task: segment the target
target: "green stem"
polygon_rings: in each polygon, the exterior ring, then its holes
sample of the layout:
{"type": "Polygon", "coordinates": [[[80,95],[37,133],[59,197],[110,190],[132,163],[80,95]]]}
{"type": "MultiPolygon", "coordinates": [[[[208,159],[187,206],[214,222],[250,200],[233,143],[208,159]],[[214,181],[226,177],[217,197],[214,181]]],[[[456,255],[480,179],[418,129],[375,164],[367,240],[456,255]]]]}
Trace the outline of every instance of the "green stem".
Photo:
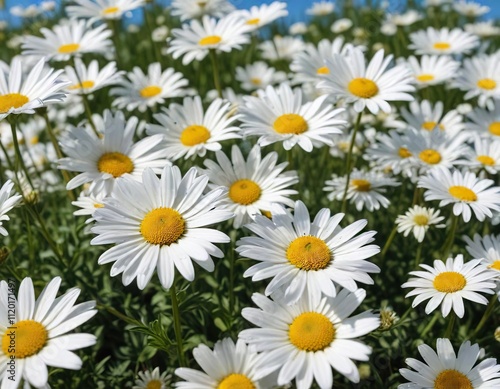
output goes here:
{"type": "Polygon", "coordinates": [[[454,242],[455,234],[457,229],[459,218],[459,217],[453,214],[452,213],[451,219],[452,217],[452,223],[450,228],[449,233],[445,241],[444,249],[442,258],[445,260],[447,259],[449,255],[454,242]]]}
{"type": "Polygon", "coordinates": [[[450,311],[450,316],[449,320],[448,325],[445,332],[444,337],[450,339],[454,326],[456,318],[456,315],[454,311],[452,311],[451,313],[450,311]]]}
{"type": "MultiPolygon", "coordinates": [[[[156,62],[160,63],[161,65],[162,60],[160,51],[157,42],[153,41],[152,36],[154,30],[153,29],[153,22],[151,19],[151,14],[148,9],[148,7],[145,7],[144,10],[146,26],[147,27],[150,38],[152,44],[156,62]]],[[[154,8],[152,6],[151,10],[154,12],[154,8]]]]}
{"type": "Polygon", "coordinates": [[[493,312],[498,298],[496,294],[494,294],[491,298],[486,310],[476,328],[472,334],[471,338],[475,338],[476,336],[485,324],[492,313],[493,312]]]}
{"type": "Polygon", "coordinates": [[[90,107],[90,106],[87,95],[86,94],[82,92],[81,95],[90,126],[97,137],[100,139],[101,135],[98,131],[94,121],[92,117],[92,113],[90,107]]]}
{"type": "Polygon", "coordinates": [[[144,327],[144,324],[140,322],[135,319],[131,318],[124,314],[111,307],[105,306],[101,304],[96,304],[96,308],[99,310],[103,310],[107,311],[116,317],[130,324],[142,327],[144,327]]]}
{"type": "Polygon", "coordinates": [[[215,87],[218,93],[219,98],[223,97],[220,77],[218,64],[217,59],[216,51],[214,49],[210,49],[210,56],[213,70],[214,82],[215,87]]]}
{"type": "Polygon", "coordinates": [[[115,57],[117,64],[118,68],[122,69],[123,67],[123,63],[120,52],[120,37],[119,39],[120,30],[117,25],[119,21],[108,20],[108,26],[112,31],[112,38],[114,43],[115,49],[115,57]]]}
{"type": "Polygon", "coordinates": [[[418,244],[416,256],[414,264],[414,268],[417,269],[418,269],[421,260],[422,246],[423,246],[422,242],[418,244]]]}
{"type": "Polygon", "coordinates": [[[381,260],[383,260],[395,237],[397,232],[397,226],[394,226],[381,252],[381,260]]]}
{"type": "Polygon", "coordinates": [[[17,136],[16,122],[16,118],[11,115],[8,118],[9,124],[10,122],[15,152],[15,169],[21,168],[25,174],[28,182],[31,187],[33,192],[36,192],[33,184],[28,170],[24,162],[20,148],[17,136]]]}
{"type": "Polygon", "coordinates": [[[173,283],[170,289],[170,293],[172,302],[172,310],[173,314],[174,326],[179,363],[180,366],[186,366],[183,349],[183,344],[180,319],[180,314],[176,292],[175,283],[173,283]]]}
{"type": "Polygon", "coordinates": [[[436,322],[440,316],[440,312],[438,311],[436,311],[433,316],[432,318],[426,326],[421,333],[419,337],[423,339],[427,333],[431,330],[436,322]]]}

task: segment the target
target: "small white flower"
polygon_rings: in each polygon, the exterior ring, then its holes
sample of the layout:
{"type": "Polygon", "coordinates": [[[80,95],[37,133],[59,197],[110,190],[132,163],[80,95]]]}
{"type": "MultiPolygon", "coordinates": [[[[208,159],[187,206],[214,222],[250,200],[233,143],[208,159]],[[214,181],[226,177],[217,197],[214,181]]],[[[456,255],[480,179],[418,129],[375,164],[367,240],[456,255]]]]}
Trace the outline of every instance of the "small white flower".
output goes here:
{"type": "Polygon", "coordinates": [[[437,224],[445,218],[443,216],[439,216],[441,211],[428,208],[415,205],[406,212],[405,215],[399,215],[396,220],[397,227],[397,231],[404,234],[405,238],[411,231],[418,242],[422,242],[429,227],[435,225],[436,228],[444,228],[446,224],[437,224]]]}

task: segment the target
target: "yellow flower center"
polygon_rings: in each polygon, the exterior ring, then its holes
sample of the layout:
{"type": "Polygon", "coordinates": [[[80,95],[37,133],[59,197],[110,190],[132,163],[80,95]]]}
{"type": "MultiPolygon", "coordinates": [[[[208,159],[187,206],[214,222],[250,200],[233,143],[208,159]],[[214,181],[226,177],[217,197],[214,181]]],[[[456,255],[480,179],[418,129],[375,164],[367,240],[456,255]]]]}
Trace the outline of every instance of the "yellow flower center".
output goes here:
{"type": "Polygon", "coordinates": [[[0,95],[0,113],[6,113],[12,108],[19,108],[29,102],[29,98],[28,97],[18,93],[7,93],[9,94],[0,95]]]}
{"type": "Polygon", "coordinates": [[[487,155],[481,155],[477,157],[477,160],[484,165],[486,165],[491,166],[495,164],[495,160],[489,156],[487,155]]]}
{"type": "Polygon", "coordinates": [[[161,381],[157,380],[152,380],[150,381],[149,381],[145,389],[161,389],[162,385],[161,381]]]}
{"type": "Polygon", "coordinates": [[[162,88],[159,87],[154,85],[150,85],[152,86],[147,86],[144,88],[140,90],[140,93],[141,97],[146,98],[150,98],[155,96],[161,93],[162,92],[162,88]]]}
{"type": "Polygon", "coordinates": [[[401,158],[408,158],[412,156],[412,154],[408,149],[404,147],[400,147],[398,153],[401,158]]]}
{"type": "MultiPolygon", "coordinates": [[[[494,122],[490,124],[488,129],[491,134],[498,136],[500,136],[500,122],[494,122]]],[[[1,109],[0,111],[1,113],[1,109]]]]}
{"type": "Polygon", "coordinates": [[[477,82],[477,86],[482,89],[488,90],[492,90],[496,88],[497,84],[495,80],[487,78],[483,79],[482,79],[477,82]]]}
{"type": "Polygon", "coordinates": [[[79,89],[90,89],[95,86],[95,82],[91,80],[88,80],[84,81],[80,84],[76,84],[69,87],[68,89],[72,90],[79,89]]]}
{"type": "Polygon", "coordinates": [[[131,173],[134,169],[134,165],[131,159],[126,155],[119,152],[109,152],[102,155],[98,161],[97,165],[100,172],[112,174],[111,175],[116,178],[119,177],[126,173],[131,173]]]}
{"type": "Polygon", "coordinates": [[[325,315],[315,312],[308,312],[301,314],[295,318],[289,327],[289,338],[291,343],[299,349],[301,350],[314,352],[323,350],[331,344],[335,340],[336,331],[332,322],[325,315]]]}
{"type": "Polygon", "coordinates": [[[260,198],[261,194],[261,189],[259,185],[253,181],[248,179],[241,179],[236,181],[230,186],[229,191],[229,196],[232,201],[243,205],[247,205],[251,204],[255,202],[260,198]]]}
{"type": "Polygon", "coordinates": [[[104,208],[104,204],[100,203],[94,203],[94,208],[104,208]]]}
{"type": "Polygon", "coordinates": [[[251,25],[255,25],[259,24],[260,20],[260,18],[253,18],[255,19],[251,19],[246,22],[246,24],[251,25]]]}
{"type": "Polygon", "coordinates": [[[422,74],[417,76],[416,75],[416,79],[421,82],[429,82],[434,80],[435,78],[436,77],[432,74],[422,74]]]}
{"type": "Polygon", "coordinates": [[[306,132],[308,129],[308,124],[306,120],[300,115],[296,114],[285,114],[278,117],[274,122],[273,127],[275,131],[281,134],[300,134],[306,132]]]}
{"type": "Polygon", "coordinates": [[[438,164],[441,160],[442,159],[440,153],[433,149],[427,149],[420,152],[419,157],[421,160],[428,164],[438,164]]]}
{"type": "Polygon", "coordinates": [[[491,264],[487,267],[493,269],[500,271],[500,259],[497,259],[499,260],[496,260],[491,264]]]}
{"type": "Polygon", "coordinates": [[[443,293],[453,293],[462,290],[466,285],[466,281],[465,277],[461,274],[457,272],[451,271],[446,271],[448,272],[443,272],[437,275],[433,281],[433,285],[436,290],[443,293]]]}
{"type": "Polygon", "coordinates": [[[435,44],[434,42],[433,48],[437,50],[448,50],[452,47],[451,46],[449,43],[445,42],[436,42],[435,44]]]}
{"type": "Polygon", "coordinates": [[[39,138],[38,136],[34,136],[30,139],[30,143],[33,145],[35,145],[39,143],[39,138]]]}
{"type": "Polygon", "coordinates": [[[309,271],[310,270],[314,270],[314,271],[323,269],[327,267],[333,258],[329,248],[324,241],[314,236],[308,236],[298,237],[291,242],[286,251],[286,257],[290,263],[300,269],[309,271]]]}
{"type": "Polygon", "coordinates": [[[181,143],[186,146],[194,146],[198,144],[205,143],[209,139],[211,135],[209,131],[206,127],[197,125],[192,125],[185,128],[182,132],[180,138],[181,143]]]}
{"type": "Polygon", "coordinates": [[[420,226],[424,226],[428,224],[429,220],[427,216],[423,215],[416,215],[415,217],[414,215],[414,220],[415,224],[419,225],[420,226]]]}
{"type": "Polygon", "coordinates": [[[427,121],[429,122],[424,122],[422,125],[422,129],[424,129],[428,131],[431,131],[435,129],[437,125],[440,130],[444,130],[444,126],[435,122],[431,121],[427,121]]]}
{"type": "Polygon", "coordinates": [[[204,8],[207,5],[208,1],[198,1],[197,4],[200,8],[204,8]]]}
{"type": "Polygon", "coordinates": [[[320,75],[326,75],[330,74],[330,71],[328,67],[324,66],[317,69],[317,74],[320,75]]]}
{"type": "Polygon", "coordinates": [[[77,43],[71,43],[73,44],[68,44],[62,45],[59,47],[58,52],[62,54],[70,54],[76,52],[80,47],[81,46],[77,43]]]}
{"type": "Polygon", "coordinates": [[[477,201],[477,195],[470,189],[466,187],[462,186],[451,186],[449,189],[449,193],[454,197],[462,201],[466,201],[471,202],[477,201]]]}
{"type": "Polygon", "coordinates": [[[352,179],[351,181],[351,185],[353,185],[357,191],[362,192],[367,192],[371,190],[371,184],[369,181],[362,179],[352,179]]]}
{"type": "Polygon", "coordinates": [[[434,389],[473,389],[472,383],[468,377],[462,373],[456,370],[448,369],[443,371],[439,373],[434,382],[434,389]]]}
{"type": "Polygon", "coordinates": [[[234,373],[227,376],[221,381],[217,387],[217,389],[256,389],[256,387],[250,379],[244,375],[235,373],[234,373]]]}
{"type": "Polygon", "coordinates": [[[163,246],[177,242],[185,231],[185,222],[181,214],[172,208],[162,207],[151,210],[146,214],[140,225],[140,232],[146,241],[151,244],[163,246]]]}
{"type": "Polygon", "coordinates": [[[48,338],[48,332],[42,324],[36,321],[30,320],[24,320],[16,323],[11,327],[7,328],[2,338],[2,348],[3,352],[6,356],[18,358],[26,358],[36,354],[45,346],[48,338]]]}
{"type": "Polygon", "coordinates": [[[260,78],[251,78],[251,82],[255,85],[261,85],[262,83],[262,79],[260,78]]]}
{"type": "Polygon", "coordinates": [[[272,213],[270,211],[266,210],[261,210],[261,214],[269,219],[272,219],[272,213]]]}
{"type": "Polygon", "coordinates": [[[371,80],[364,78],[355,78],[349,82],[348,86],[348,90],[354,95],[360,98],[368,99],[373,97],[377,95],[379,91],[377,84],[371,80]]]}
{"type": "Polygon", "coordinates": [[[103,10],[102,13],[102,14],[107,15],[115,13],[119,11],[120,9],[121,8],[115,6],[113,7],[109,7],[103,10]]]}
{"type": "Polygon", "coordinates": [[[215,45],[221,42],[222,40],[221,36],[213,35],[212,36],[208,36],[201,39],[200,40],[198,43],[202,46],[215,45]]]}

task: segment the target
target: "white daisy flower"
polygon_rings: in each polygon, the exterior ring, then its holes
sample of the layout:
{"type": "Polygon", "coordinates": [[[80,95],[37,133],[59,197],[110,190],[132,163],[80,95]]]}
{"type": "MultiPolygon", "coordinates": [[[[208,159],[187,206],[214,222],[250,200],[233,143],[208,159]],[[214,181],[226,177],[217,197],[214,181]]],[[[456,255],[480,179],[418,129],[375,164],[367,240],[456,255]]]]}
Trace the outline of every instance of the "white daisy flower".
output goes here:
{"type": "Polygon", "coordinates": [[[313,2],[312,6],[306,10],[306,14],[308,15],[317,16],[325,16],[333,13],[335,8],[335,4],[333,2],[327,1],[321,1],[319,2],[313,2]]]}
{"type": "Polygon", "coordinates": [[[437,228],[443,228],[447,225],[438,223],[445,219],[440,215],[440,211],[432,208],[428,208],[415,205],[408,210],[404,215],[399,215],[395,222],[397,226],[397,231],[407,237],[411,231],[419,243],[423,241],[426,233],[430,226],[434,226],[437,228]]]}
{"type": "Polygon", "coordinates": [[[182,25],[182,29],[172,29],[173,38],[170,43],[167,53],[171,53],[174,59],[183,56],[182,62],[185,66],[194,60],[200,61],[208,55],[210,50],[226,52],[230,52],[234,49],[240,50],[244,44],[249,43],[250,39],[248,33],[253,28],[244,21],[237,13],[232,13],[218,20],[205,15],[202,20],[193,20],[188,24],[182,25]]]}
{"type": "Polygon", "coordinates": [[[478,108],[475,109],[466,116],[472,121],[467,123],[467,127],[471,130],[477,132],[481,137],[486,138],[490,140],[500,140],[500,104],[497,104],[494,110],[489,110],[478,108]]]}
{"type": "Polygon", "coordinates": [[[482,259],[484,265],[493,270],[500,271],[500,235],[495,236],[493,234],[482,237],[478,234],[475,234],[472,241],[468,236],[463,236],[463,238],[467,244],[466,249],[469,254],[475,259],[482,259]]]}
{"type": "Polygon", "coordinates": [[[453,7],[455,11],[467,17],[479,17],[484,15],[490,11],[490,7],[481,4],[473,1],[460,0],[453,3],[453,7]]]}
{"type": "Polygon", "coordinates": [[[279,71],[272,67],[269,67],[264,61],[258,61],[256,62],[245,66],[245,68],[240,67],[236,67],[236,74],[235,79],[241,83],[241,87],[246,91],[252,91],[265,88],[284,81],[287,79],[286,73],[279,71]]]}
{"type": "Polygon", "coordinates": [[[320,97],[311,102],[303,104],[302,93],[300,89],[294,90],[286,83],[282,83],[278,88],[269,87],[257,97],[247,95],[244,99],[244,104],[240,111],[242,115],[240,120],[246,136],[259,135],[258,144],[264,146],[277,142],[283,142],[284,150],[289,150],[297,144],[307,152],[311,152],[314,147],[320,147],[324,144],[333,146],[332,135],[343,133],[339,127],[347,123],[336,118],[345,109],[335,109],[325,103],[326,95],[320,97]]]}
{"type": "Polygon", "coordinates": [[[13,194],[12,193],[14,185],[11,180],[7,180],[0,188],[0,234],[4,236],[8,236],[8,232],[2,225],[4,221],[10,220],[9,216],[6,214],[21,202],[22,197],[21,195],[13,194]]]}
{"type": "Polygon", "coordinates": [[[166,371],[160,374],[160,370],[158,366],[154,370],[150,371],[149,370],[138,372],[138,377],[135,382],[135,384],[131,389],[168,389],[168,377],[166,371]]]}
{"type": "Polygon", "coordinates": [[[423,15],[416,10],[408,9],[405,13],[392,13],[394,14],[388,13],[386,15],[386,23],[392,24],[396,26],[409,26],[423,19],[423,15]]]}
{"type": "Polygon", "coordinates": [[[481,264],[481,259],[472,260],[464,264],[463,255],[459,254],[454,258],[449,258],[444,262],[438,259],[434,260],[433,267],[425,264],[419,264],[425,271],[413,271],[408,274],[415,276],[401,286],[404,288],[415,288],[404,297],[417,296],[411,305],[414,307],[426,300],[430,299],[426,306],[425,311],[428,315],[441,305],[441,312],[444,317],[448,316],[452,308],[459,318],[463,318],[465,312],[464,308],[463,299],[486,305],[489,301],[479,293],[494,294],[495,283],[492,280],[497,276],[495,272],[489,270],[481,264]]]}
{"type": "Polygon", "coordinates": [[[182,73],[176,71],[172,68],[168,68],[162,72],[160,63],[156,62],[148,65],[148,71],[146,75],[139,67],[134,67],[132,72],[127,73],[128,80],[121,81],[119,86],[111,89],[110,94],[116,97],[112,104],[120,109],[125,108],[129,111],[137,109],[141,112],[145,112],[148,108],[159,104],[163,104],[167,98],[182,96],[183,90],[182,88],[188,85],[188,81],[184,78],[182,73]]]}
{"type": "Polygon", "coordinates": [[[212,243],[226,243],[230,240],[227,235],[215,229],[206,228],[206,226],[230,219],[234,214],[218,206],[225,190],[219,187],[203,195],[208,182],[208,176],[197,176],[196,169],[192,167],[183,178],[178,167],[164,167],[159,179],[151,168],[145,169],[142,175],[142,183],[127,176],[116,182],[112,195],[104,200],[104,207],[97,209],[94,215],[96,223],[92,230],[97,236],[91,241],[91,245],[115,244],[99,257],[98,263],[102,265],[113,262],[110,273],[112,277],[122,273],[122,282],[126,287],[136,278],[139,289],[143,290],[150,281],[155,270],[163,287],[168,290],[172,285],[176,268],[183,277],[189,281],[193,281],[195,274],[193,261],[208,271],[214,271],[214,265],[211,256],[221,258],[225,254],[212,243]]]}
{"type": "Polygon", "coordinates": [[[412,82],[410,70],[405,65],[399,65],[387,70],[394,56],[390,55],[384,58],[384,51],[380,49],[366,67],[364,53],[358,48],[353,48],[346,59],[338,53],[334,55],[332,60],[327,60],[328,74],[323,75],[323,81],[318,83],[318,88],[323,89],[335,97],[344,99],[349,103],[354,103],[354,108],[357,112],[361,112],[367,107],[375,115],[381,110],[387,113],[391,113],[391,107],[388,101],[411,101],[415,98],[408,93],[415,90],[412,82]]]}
{"type": "MultiPolygon", "coordinates": [[[[388,207],[391,201],[383,195],[387,190],[386,187],[395,187],[401,185],[393,178],[388,178],[385,174],[371,171],[361,171],[355,168],[350,175],[349,184],[346,199],[355,205],[357,210],[360,211],[365,208],[370,212],[388,207]]],[[[331,201],[335,200],[342,201],[346,184],[347,176],[339,177],[333,175],[331,180],[326,181],[323,190],[329,193],[327,198],[331,201]]]]}
{"type": "Polygon", "coordinates": [[[244,18],[246,24],[252,27],[252,30],[256,30],[262,27],[271,23],[279,18],[288,16],[287,5],[285,2],[278,1],[274,1],[269,4],[262,4],[259,6],[252,6],[249,11],[244,9],[236,12],[243,20],[244,18]]]}
{"type": "Polygon", "coordinates": [[[291,61],[295,59],[296,55],[305,49],[306,45],[302,39],[297,38],[289,36],[283,36],[275,35],[272,40],[268,40],[263,42],[258,45],[259,50],[261,50],[262,58],[268,60],[272,61],[283,60],[291,61]]]}
{"type": "Polygon", "coordinates": [[[92,131],[82,127],[76,128],[61,140],[61,147],[67,157],[60,159],[58,168],[81,173],[68,182],[67,189],[71,190],[85,183],[92,183],[90,192],[96,195],[101,193],[107,195],[111,193],[116,182],[129,175],[139,181],[145,168],[153,168],[156,173],[160,173],[162,168],[171,163],[166,158],[165,150],[161,149],[162,135],[156,135],[147,137],[134,144],[133,139],[138,122],[135,116],[126,121],[122,112],[117,112],[114,116],[108,109],[104,113],[104,121],[98,121],[96,124],[98,131],[104,135],[100,138],[92,131]]]}
{"type": "Polygon", "coordinates": [[[66,6],[65,9],[69,17],[76,18],[89,18],[91,22],[102,20],[114,20],[121,19],[124,14],[139,8],[145,4],[145,0],[97,0],[93,1],[89,0],[73,0],[73,4],[66,6]]]}
{"type": "Polygon", "coordinates": [[[288,31],[289,33],[289,35],[302,35],[307,33],[308,29],[307,24],[303,22],[298,22],[291,24],[288,31]]]}
{"type": "Polygon", "coordinates": [[[356,281],[366,284],[374,284],[368,273],[378,273],[381,269],[365,260],[379,253],[379,246],[370,245],[376,232],[372,230],[355,237],[367,224],[366,220],[360,220],[342,229],[338,225],[345,214],[337,214],[331,217],[329,208],[320,209],[312,223],[306,206],[300,201],[296,201],[294,215],[280,207],[273,207],[272,212],[272,220],[263,216],[257,216],[254,222],[245,226],[257,236],[245,237],[237,242],[237,252],[244,257],[260,261],[245,272],[243,277],[252,277],[253,282],[273,277],[265,291],[266,295],[276,292],[279,288],[283,288],[285,301],[291,305],[307,293],[312,302],[319,302],[322,294],[332,297],[337,295],[336,284],[352,292],[358,288],[356,281]]]}
{"type": "Polygon", "coordinates": [[[125,72],[117,70],[115,62],[110,62],[101,69],[99,69],[99,65],[97,60],[92,60],[87,68],[79,58],[75,58],[75,68],[68,66],[65,69],[65,74],[67,78],[71,83],[66,89],[69,93],[78,94],[84,93],[89,94],[110,85],[116,84],[122,81],[122,76],[125,72]]]}
{"type": "Polygon", "coordinates": [[[442,28],[438,30],[428,26],[427,30],[420,30],[410,34],[410,39],[412,43],[409,45],[409,49],[415,50],[416,54],[434,54],[441,55],[466,54],[479,45],[479,40],[477,36],[468,33],[458,28],[451,29],[447,28],[442,28]]]}
{"type": "Polygon", "coordinates": [[[40,31],[44,37],[28,36],[25,37],[22,45],[23,55],[30,55],[47,57],[56,61],[67,61],[74,56],[81,56],[83,53],[102,54],[109,52],[113,46],[110,39],[112,31],[106,29],[106,23],[92,29],[86,20],[71,20],[69,23],[57,25],[50,30],[46,28],[41,28],[40,31]]]}
{"type": "Polygon", "coordinates": [[[500,211],[500,187],[496,186],[491,187],[495,182],[488,179],[478,179],[475,174],[468,172],[462,173],[456,170],[452,172],[444,168],[440,168],[432,171],[426,176],[422,177],[419,181],[418,186],[427,189],[424,195],[426,201],[436,200],[440,200],[440,207],[453,203],[453,214],[457,216],[461,215],[466,223],[471,219],[471,208],[479,222],[482,221],[487,217],[491,218],[493,216],[492,211],[500,211]]]}
{"type": "Polygon", "coordinates": [[[55,71],[52,69],[44,70],[44,59],[39,60],[35,66],[31,69],[27,75],[23,75],[23,65],[21,57],[15,57],[11,62],[9,74],[0,71],[0,122],[10,114],[35,114],[35,109],[64,100],[65,94],[60,91],[69,84],[66,82],[62,81],[60,77],[62,70],[55,71]]]}
{"type": "Polygon", "coordinates": [[[500,35],[500,27],[494,25],[494,20],[488,20],[490,21],[479,22],[472,24],[464,24],[465,31],[471,34],[476,35],[482,38],[488,38],[500,35]]]}
{"type": "Polygon", "coordinates": [[[467,154],[467,159],[462,162],[465,165],[474,170],[484,169],[489,173],[493,175],[500,173],[500,139],[492,141],[488,139],[481,139],[478,135],[474,140],[474,146],[467,154]]]}
{"type": "Polygon", "coordinates": [[[294,203],[289,197],[299,192],[288,188],[298,182],[298,177],[296,171],[283,172],[288,164],[287,162],[276,165],[279,155],[275,152],[268,153],[262,160],[260,147],[256,145],[252,148],[246,161],[237,145],[233,145],[231,156],[232,162],[221,150],[216,153],[217,163],[209,159],[205,159],[204,164],[207,169],[200,170],[208,176],[210,180],[209,188],[214,189],[220,187],[227,188],[227,193],[224,197],[223,203],[226,208],[235,214],[234,227],[238,228],[252,220],[255,216],[271,210],[272,204],[278,203],[293,207],[294,203]]]}
{"type": "Polygon", "coordinates": [[[264,389],[276,386],[274,382],[261,380],[262,376],[256,366],[259,360],[259,355],[248,347],[243,340],[239,340],[235,343],[229,338],[225,338],[215,343],[213,351],[204,344],[200,345],[193,350],[193,355],[198,365],[202,368],[203,372],[194,369],[186,368],[177,368],[174,373],[185,381],[175,383],[175,388],[192,389],[206,389],[233,388],[264,389]]]}
{"type": "Polygon", "coordinates": [[[82,365],[82,359],[72,351],[91,346],[96,343],[96,338],[93,334],[81,333],[67,334],[94,316],[97,312],[94,300],[74,305],[80,293],[80,289],[72,288],[63,295],[56,298],[61,282],[61,277],[56,277],[45,287],[36,301],[35,294],[31,278],[27,277],[20,284],[17,302],[14,296],[14,285],[1,280],[0,287],[0,309],[5,313],[0,320],[0,335],[2,339],[2,348],[0,352],[0,363],[3,367],[0,377],[3,388],[18,388],[22,379],[37,388],[48,386],[48,366],[79,371],[82,365]],[[15,360],[15,375],[7,372],[8,361],[15,360]],[[15,315],[7,316],[12,304],[15,304],[15,315]]]}
{"type": "Polygon", "coordinates": [[[479,389],[494,388],[500,386],[500,379],[498,379],[500,367],[494,358],[489,358],[484,360],[474,367],[482,352],[478,344],[471,345],[471,341],[465,341],[461,345],[457,356],[449,339],[443,338],[437,339],[437,354],[432,348],[425,344],[418,346],[419,352],[426,363],[420,361],[412,358],[407,358],[406,363],[412,370],[404,368],[400,370],[400,374],[411,383],[398,385],[398,389],[414,389],[435,388],[466,389],[464,388],[479,389]]]}
{"type": "Polygon", "coordinates": [[[79,196],[77,200],[72,202],[72,205],[81,208],[74,212],[73,211],[73,215],[78,216],[91,216],[85,221],[86,225],[94,221],[93,215],[98,208],[104,207],[103,200],[106,197],[104,192],[93,194],[87,191],[82,191],[79,196]]]}
{"type": "Polygon", "coordinates": [[[454,61],[450,56],[427,55],[423,55],[419,61],[416,57],[412,56],[408,58],[408,64],[410,67],[418,87],[421,88],[431,85],[437,85],[454,78],[460,66],[460,62],[454,61]]]}
{"type": "Polygon", "coordinates": [[[216,17],[223,17],[234,10],[234,6],[227,0],[173,0],[171,5],[172,9],[171,14],[175,16],[179,16],[182,21],[199,18],[205,15],[216,17]]]}
{"type": "Polygon", "coordinates": [[[343,375],[352,382],[356,383],[360,381],[359,371],[353,361],[368,361],[371,348],[355,338],[365,335],[379,327],[380,323],[379,317],[368,311],[350,317],[366,296],[365,290],[359,289],[352,293],[344,289],[335,297],[325,297],[319,302],[311,303],[305,297],[292,306],[287,306],[278,295],[273,295],[271,300],[258,293],[253,294],[252,299],[259,308],[243,308],[242,317],[261,328],[247,329],[240,332],[239,338],[244,340],[262,355],[258,368],[259,373],[263,375],[279,369],[278,385],[284,385],[294,379],[298,389],[306,389],[311,387],[313,379],[321,389],[329,389],[333,387],[333,376],[331,368],[343,375]]]}
{"type": "Polygon", "coordinates": [[[163,145],[165,149],[167,158],[173,161],[183,157],[187,159],[194,156],[204,157],[207,151],[220,151],[222,147],[219,142],[230,139],[242,138],[239,134],[239,128],[234,126],[234,122],[238,119],[238,115],[230,115],[231,103],[218,99],[214,100],[204,114],[201,98],[197,96],[193,98],[184,98],[183,105],[172,104],[168,109],[164,108],[163,113],[155,114],[154,117],[161,125],[149,124],[147,130],[148,135],[161,134],[164,139],[163,145]]]}
{"type": "Polygon", "coordinates": [[[367,160],[371,161],[382,170],[389,170],[396,174],[403,173],[408,176],[412,176],[411,162],[410,159],[413,155],[408,149],[408,140],[407,136],[400,134],[396,130],[392,130],[387,133],[377,133],[376,138],[377,141],[369,146],[366,150],[364,156],[367,160]]]}
{"type": "Polygon", "coordinates": [[[343,18],[336,20],[331,26],[330,30],[334,33],[336,34],[340,34],[350,29],[353,25],[353,23],[351,19],[346,18],[343,18]]]}

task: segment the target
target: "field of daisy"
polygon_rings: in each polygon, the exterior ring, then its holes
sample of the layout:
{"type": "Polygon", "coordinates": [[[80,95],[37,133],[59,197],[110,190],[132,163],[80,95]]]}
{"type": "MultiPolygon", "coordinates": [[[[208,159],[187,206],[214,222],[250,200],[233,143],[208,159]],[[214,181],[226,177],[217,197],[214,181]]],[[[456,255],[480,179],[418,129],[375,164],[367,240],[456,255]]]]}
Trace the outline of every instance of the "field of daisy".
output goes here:
{"type": "Polygon", "coordinates": [[[489,7],[468,0],[380,1],[310,1],[305,22],[295,22],[287,2],[271,1],[245,8],[245,1],[210,0],[112,0],[35,1],[33,6],[16,5],[7,10],[22,21],[0,20],[0,388],[107,389],[217,389],[328,388],[469,389],[500,388],[500,302],[500,23],[488,17],[489,7]],[[143,11],[143,21],[129,16],[143,11]]]}

